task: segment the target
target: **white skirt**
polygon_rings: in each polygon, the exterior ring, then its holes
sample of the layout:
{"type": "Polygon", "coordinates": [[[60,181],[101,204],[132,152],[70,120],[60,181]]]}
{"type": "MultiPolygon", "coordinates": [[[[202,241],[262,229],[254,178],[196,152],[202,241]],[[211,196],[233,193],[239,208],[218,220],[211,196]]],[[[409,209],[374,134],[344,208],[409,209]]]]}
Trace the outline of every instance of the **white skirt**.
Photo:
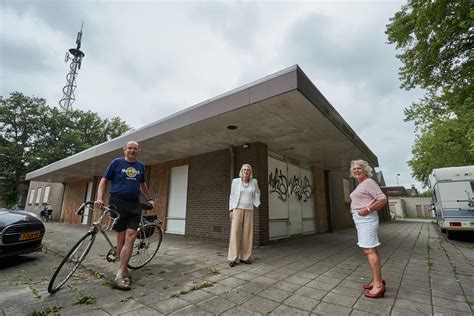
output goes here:
{"type": "Polygon", "coordinates": [[[378,239],[378,233],[379,221],[378,214],[375,212],[365,216],[361,216],[357,214],[353,214],[353,219],[357,229],[358,241],[357,245],[362,248],[374,248],[380,246],[380,243],[378,239]]]}

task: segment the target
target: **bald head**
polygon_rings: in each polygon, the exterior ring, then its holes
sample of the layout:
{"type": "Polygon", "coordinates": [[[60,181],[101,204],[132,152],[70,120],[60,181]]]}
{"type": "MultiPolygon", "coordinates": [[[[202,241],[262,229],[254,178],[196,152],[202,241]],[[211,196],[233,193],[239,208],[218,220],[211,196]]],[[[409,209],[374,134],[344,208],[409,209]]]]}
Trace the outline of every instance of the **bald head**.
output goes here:
{"type": "Polygon", "coordinates": [[[131,141],[127,142],[124,146],[124,150],[126,150],[129,145],[135,145],[138,149],[139,147],[139,146],[138,142],[134,141],[131,141]]]}
{"type": "Polygon", "coordinates": [[[126,143],[124,147],[124,153],[125,159],[129,162],[134,162],[137,160],[137,156],[139,152],[139,144],[135,141],[130,141],[126,143]]]}

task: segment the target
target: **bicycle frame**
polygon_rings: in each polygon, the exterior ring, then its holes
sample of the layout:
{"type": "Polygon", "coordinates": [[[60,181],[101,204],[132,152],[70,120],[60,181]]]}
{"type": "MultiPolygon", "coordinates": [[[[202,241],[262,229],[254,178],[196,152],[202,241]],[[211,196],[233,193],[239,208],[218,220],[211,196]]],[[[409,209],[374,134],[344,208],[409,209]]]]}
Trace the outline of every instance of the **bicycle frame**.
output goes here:
{"type": "MultiPolygon", "coordinates": [[[[118,260],[116,253],[116,248],[107,234],[107,230],[111,230],[119,218],[119,213],[114,210],[112,205],[102,207],[102,213],[98,219],[94,221],[85,235],[79,239],[67,254],[56,269],[49,283],[48,288],[48,293],[54,293],[60,289],[69,279],[74,273],[88,254],[94,242],[98,231],[102,234],[111,248],[107,255],[107,261],[114,262],[118,260]]],[[[137,231],[139,235],[133,246],[136,253],[131,257],[137,259],[128,263],[127,267],[131,269],[138,269],[149,263],[157,253],[162,241],[162,232],[159,225],[161,221],[156,215],[152,216],[149,222],[142,212],[140,219],[139,227],[137,231]],[[147,230],[152,227],[151,234],[147,236],[147,230]]],[[[76,211],[76,215],[83,215],[86,207],[93,207],[94,202],[90,201],[82,204],[76,211]]],[[[142,205],[143,210],[151,209],[153,205],[142,205]]]]}
{"type": "MultiPolygon", "coordinates": [[[[89,232],[96,234],[99,232],[103,235],[110,247],[109,253],[107,255],[107,261],[112,262],[119,260],[115,256],[116,247],[110,238],[107,234],[106,230],[112,230],[116,222],[120,217],[119,213],[116,211],[110,206],[103,206],[102,208],[103,210],[101,216],[94,222],[91,225],[89,232]],[[105,222],[110,220],[112,220],[112,224],[105,222]],[[115,217],[111,216],[115,214],[115,217]]],[[[145,215],[146,210],[143,207],[140,216],[140,221],[139,226],[137,230],[142,228],[146,225],[154,225],[158,226],[163,222],[155,215],[145,215]]],[[[95,204],[92,202],[85,202],[76,210],[75,214],[80,216],[84,214],[85,207],[89,207],[95,204]]]]}
{"type": "MultiPolygon", "coordinates": [[[[115,247],[113,243],[109,237],[106,232],[108,230],[112,230],[116,222],[120,218],[120,214],[109,206],[102,206],[103,210],[101,216],[94,222],[92,224],[89,230],[90,233],[96,234],[99,232],[102,234],[112,249],[115,247]],[[112,224],[105,223],[106,220],[112,220],[112,224]],[[113,213],[116,217],[112,217],[113,213]]],[[[75,214],[81,216],[82,216],[86,207],[90,207],[95,204],[92,202],[85,202],[76,210],[75,214]]]]}

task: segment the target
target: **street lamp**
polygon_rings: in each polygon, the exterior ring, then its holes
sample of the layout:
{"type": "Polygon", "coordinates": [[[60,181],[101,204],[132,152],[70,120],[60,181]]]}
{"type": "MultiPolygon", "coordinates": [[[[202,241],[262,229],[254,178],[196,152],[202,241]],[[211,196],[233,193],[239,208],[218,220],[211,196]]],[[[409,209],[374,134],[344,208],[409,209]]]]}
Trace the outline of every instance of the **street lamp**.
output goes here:
{"type": "Polygon", "coordinates": [[[397,186],[399,186],[399,179],[400,173],[397,173],[396,177],[397,175],[397,186]]]}

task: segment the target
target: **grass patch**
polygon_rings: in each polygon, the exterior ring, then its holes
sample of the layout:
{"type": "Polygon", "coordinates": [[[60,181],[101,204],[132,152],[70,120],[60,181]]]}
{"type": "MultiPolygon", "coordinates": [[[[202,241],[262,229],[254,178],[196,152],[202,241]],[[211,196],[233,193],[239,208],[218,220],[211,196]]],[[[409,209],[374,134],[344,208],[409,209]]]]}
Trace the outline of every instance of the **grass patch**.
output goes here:
{"type": "Polygon", "coordinates": [[[184,295],[190,292],[188,291],[183,290],[179,292],[177,292],[175,293],[170,296],[172,298],[177,298],[181,295],[184,295]]]}
{"type": "Polygon", "coordinates": [[[212,287],[214,284],[214,282],[205,282],[201,284],[193,286],[191,289],[187,290],[183,290],[178,292],[171,295],[171,298],[177,298],[181,295],[184,295],[190,293],[190,292],[205,288],[212,287]]]}
{"type": "Polygon", "coordinates": [[[87,295],[82,295],[72,304],[75,305],[90,305],[95,303],[96,299],[97,298],[87,295]]]}
{"type": "Polygon", "coordinates": [[[42,296],[39,294],[38,290],[31,285],[29,285],[30,290],[32,291],[35,296],[39,299],[41,299],[42,296]]]}
{"type": "Polygon", "coordinates": [[[144,292],[137,292],[139,293],[135,293],[137,294],[133,296],[132,295],[125,297],[120,300],[120,302],[125,302],[136,299],[137,298],[141,297],[146,296],[144,292]]]}
{"type": "Polygon", "coordinates": [[[51,314],[54,315],[60,315],[60,313],[59,313],[62,308],[62,306],[47,306],[49,307],[44,307],[40,310],[35,310],[26,314],[26,316],[42,316],[51,314]]]}
{"type": "Polygon", "coordinates": [[[112,277],[107,277],[106,279],[105,277],[102,283],[102,285],[107,287],[111,287],[114,281],[114,278],[112,277]]]}
{"type": "Polygon", "coordinates": [[[208,271],[207,275],[213,276],[211,275],[216,275],[220,274],[219,270],[218,270],[214,268],[209,268],[208,271]]]}
{"type": "Polygon", "coordinates": [[[95,270],[91,268],[87,268],[86,271],[94,276],[98,279],[100,279],[104,278],[105,275],[102,273],[95,270]]]}
{"type": "Polygon", "coordinates": [[[132,296],[127,296],[129,297],[125,297],[120,300],[120,302],[126,302],[130,300],[132,300],[135,298],[132,296]]]}

